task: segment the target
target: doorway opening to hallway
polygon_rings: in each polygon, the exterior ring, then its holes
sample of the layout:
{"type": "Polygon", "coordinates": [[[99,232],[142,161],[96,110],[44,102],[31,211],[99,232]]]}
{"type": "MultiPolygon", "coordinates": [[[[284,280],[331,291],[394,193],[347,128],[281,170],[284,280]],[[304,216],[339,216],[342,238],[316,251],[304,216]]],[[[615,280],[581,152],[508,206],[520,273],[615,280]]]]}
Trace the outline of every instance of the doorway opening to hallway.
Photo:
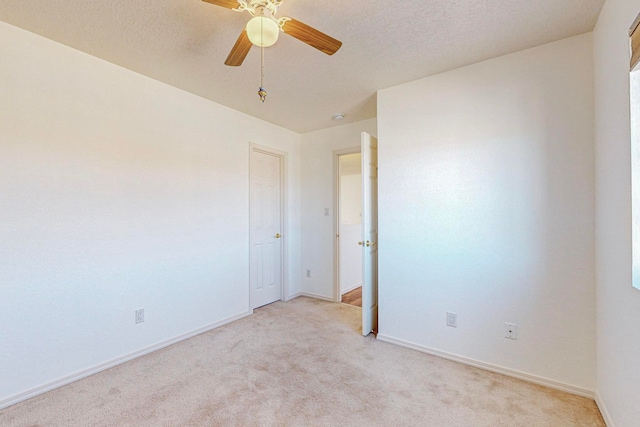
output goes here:
{"type": "Polygon", "coordinates": [[[378,222],[377,218],[378,206],[377,188],[378,176],[378,140],[366,132],[361,132],[361,146],[334,152],[335,187],[335,244],[334,248],[335,260],[335,280],[334,301],[341,302],[344,295],[357,289],[361,288],[362,326],[362,333],[365,337],[372,332],[377,332],[378,324],[378,222]]]}
{"type": "Polygon", "coordinates": [[[337,235],[338,245],[338,277],[340,302],[361,307],[362,303],[362,255],[361,246],[357,244],[361,239],[362,215],[362,188],[361,155],[358,147],[358,152],[338,155],[338,205],[337,214],[338,231],[337,235]]]}

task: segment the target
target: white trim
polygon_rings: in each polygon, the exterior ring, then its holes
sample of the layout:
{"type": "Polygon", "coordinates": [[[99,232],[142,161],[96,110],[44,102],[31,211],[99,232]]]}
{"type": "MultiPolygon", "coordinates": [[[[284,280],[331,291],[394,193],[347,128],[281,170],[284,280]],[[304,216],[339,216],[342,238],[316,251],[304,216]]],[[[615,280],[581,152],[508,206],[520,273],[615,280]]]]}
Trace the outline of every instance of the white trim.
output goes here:
{"type": "MultiPolygon", "coordinates": [[[[280,150],[250,142],[249,145],[249,207],[250,211],[249,214],[251,222],[251,158],[254,152],[258,152],[274,156],[280,158],[281,172],[281,226],[282,232],[281,259],[282,263],[281,268],[281,278],[282,282],[281,293],[281,300],[286,301],[290,300],[289,293],[288,268],[288,238],[289,234],[288,219],[288,153],[280,150]]],[[[249,308],[253,310],[251,283],[249,283],[250,289],[249,308]]],[[[249,268],[252,268],[251,259],[251,246],[249,241],[250,252],[249,253],[249,268]]],[[[250,223],[249,238],[251,241],[251,225],[250,223]]]]}
{"type": "Polygon", "coordinates": [[[291,295],[285,295],[285,299],[283,299],[283,302],[287,302],[292,300],[302,295],[301,294],[299,291],[298,293],[291,295]]]}
{"type": "Polygon", "coordinates": [[[303,296],[302,292],[299,292],[293,295],[289,296],[285,302],[290,301],[299,297],[303,296]]]}
{"type": "Polygon", "coordinates": [[[379,333],[376,338],[381,341],[397,345],[422,352],[428,354],[457,362],[489,371],[501,374],[518,379],[545,386],[555,389],[591,399],[595,399],[595,392],[587,389],[519,371],[465,357],[424,346],[388,336],[379,333]]]}
{"type": "Polygon", "coordinates": [[[10,397],[0,400],[0,410],[47,392],[106,370],[169,346],[225,325],[253,314],[253,310],[246,312],[180,335],[150,346],[85,369],[79,371],[73,374],[61,378],[10,397]]]}
{"type": "Polygon", "coordinates": [[[333,251],[334,259],[334,286],[332,302],[341,302],[340,275],[339,242],[340,212],[340,180],[339,157],[343,155],[353,154],[361,152],[361,145],[352,147],[335,150],[333,151],[334,201],[333,205],[334,209],[334,225],[333,229],[334,233],[334,247],[333,251]]]}
{"type": "Polygon", "coordinates": [[[328,297],[316,294],[305,292],[301,292],[296,295],[306,297],[317,299],[331,302],[335,302],[333,297],[328,297]]]}
{"type": "MultiPolygon", "coordinates": [[[[332,297],[328,297],[310,293],[304,292],[300,292],[291,297],[291,299],[292,299],[300,297],[306,297],[331,302],[335,302],[332,297]]],[[[355,306],[339,302],[339,304],[348,305],[351,307],[355,307],[355,306]]]]}
{"type": "Polygon", "coordinates": [[[610,427],[614,427],[615,426],[612,419],[602,398],[599,392],[600,391],[596,391],[595,396],[595,401],[605,422],[606,426],[610,427]]]}
{"type": "Polygon", "coordinates": [[[362,282],[361,282],[357,284],[352,286],[351,287],[341,291],[341,296],[345,294],[346,293],[350,292],[362,286],[362,282]]]}

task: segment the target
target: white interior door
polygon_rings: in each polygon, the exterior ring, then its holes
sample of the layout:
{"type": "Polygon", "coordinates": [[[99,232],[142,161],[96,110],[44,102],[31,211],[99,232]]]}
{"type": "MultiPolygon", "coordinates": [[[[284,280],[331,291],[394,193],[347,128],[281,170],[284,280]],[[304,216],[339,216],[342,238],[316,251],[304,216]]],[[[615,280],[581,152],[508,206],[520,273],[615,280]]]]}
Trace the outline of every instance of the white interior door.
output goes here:
{"type": "Polygon", "coordinates": [[[377,291],[378,286],[377,263],[378,252],[377,205],[377,139],[364,132],[361,136],[362,181],[362,239],[360,243],[362,247],[363,284],[362,293],[362,333],[366,336],[372,331],[377,330],[378,306],[377,291]]]}
{"type": "Polygon", "coordinates": [[[251,153],[250,194],[250,218],[251,223],[250,238],[250,293],[251,307],[256,308],[280,300],[282,296],[282,185],[282,157],[253,149],[251,153]]]}

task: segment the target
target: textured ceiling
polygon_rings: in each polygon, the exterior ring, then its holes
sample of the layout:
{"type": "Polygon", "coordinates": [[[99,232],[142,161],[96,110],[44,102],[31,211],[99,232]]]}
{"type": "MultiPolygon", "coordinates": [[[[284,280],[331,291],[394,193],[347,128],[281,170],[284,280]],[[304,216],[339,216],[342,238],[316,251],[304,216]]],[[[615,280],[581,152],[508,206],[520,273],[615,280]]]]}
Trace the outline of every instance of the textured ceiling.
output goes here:
{"type": "Polygon", "coordinates": [[[257,91],[260,80],[260,50],[254,47],[241,67],[227,67],[223,63],[250,15],[233,11],[196,0],[84,0],[1,0],[0,5],[0,20],[46,37],[134,71],[267,121],[301,133],[373,117],[376,113],[376,91],[433,74],[587,32],[592,30],[604,0],[407,0],[401,1],[331,0],[285,0],[277,16],[291,16],[342,41],[344,46],[334,56],[328,56],[284,34],[273,47],[265,49],[265,86],[269,93],[264,105],[258,99],[257,91]],[[345,120],[335,123],[330,117],[339,111],[346,114],[345,120]]]}

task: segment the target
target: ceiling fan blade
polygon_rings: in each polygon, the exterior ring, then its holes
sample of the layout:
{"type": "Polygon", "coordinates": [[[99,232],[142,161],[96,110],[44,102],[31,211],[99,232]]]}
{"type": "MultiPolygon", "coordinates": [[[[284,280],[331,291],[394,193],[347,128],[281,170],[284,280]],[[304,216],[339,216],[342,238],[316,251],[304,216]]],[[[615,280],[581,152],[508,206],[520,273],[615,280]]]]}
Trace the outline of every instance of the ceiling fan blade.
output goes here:
{"type": "Polygon", "coordinates": [[[240,66],[243,62],[248,53],[252,46],[252,44],[248,37],[246,29],[244,29],[235,44],[228,56],[225,62],[225,65],[232,66],[240,66]]]}
{"type": "Polygon", "coordinates": [[[237,8],[239,5],[237,1],[238,0],[202,0],[205,2],[223,7],[225,7],[231,9],[237,8]]]}
{"type": "Polygon", "coordinates": [[[288,34],[309,45],[329,55],[332,55],[339,50],[343,43],[303,23],[294,19],[290,19],[285,22],[282,28],[284,33],[288,34]]]}

